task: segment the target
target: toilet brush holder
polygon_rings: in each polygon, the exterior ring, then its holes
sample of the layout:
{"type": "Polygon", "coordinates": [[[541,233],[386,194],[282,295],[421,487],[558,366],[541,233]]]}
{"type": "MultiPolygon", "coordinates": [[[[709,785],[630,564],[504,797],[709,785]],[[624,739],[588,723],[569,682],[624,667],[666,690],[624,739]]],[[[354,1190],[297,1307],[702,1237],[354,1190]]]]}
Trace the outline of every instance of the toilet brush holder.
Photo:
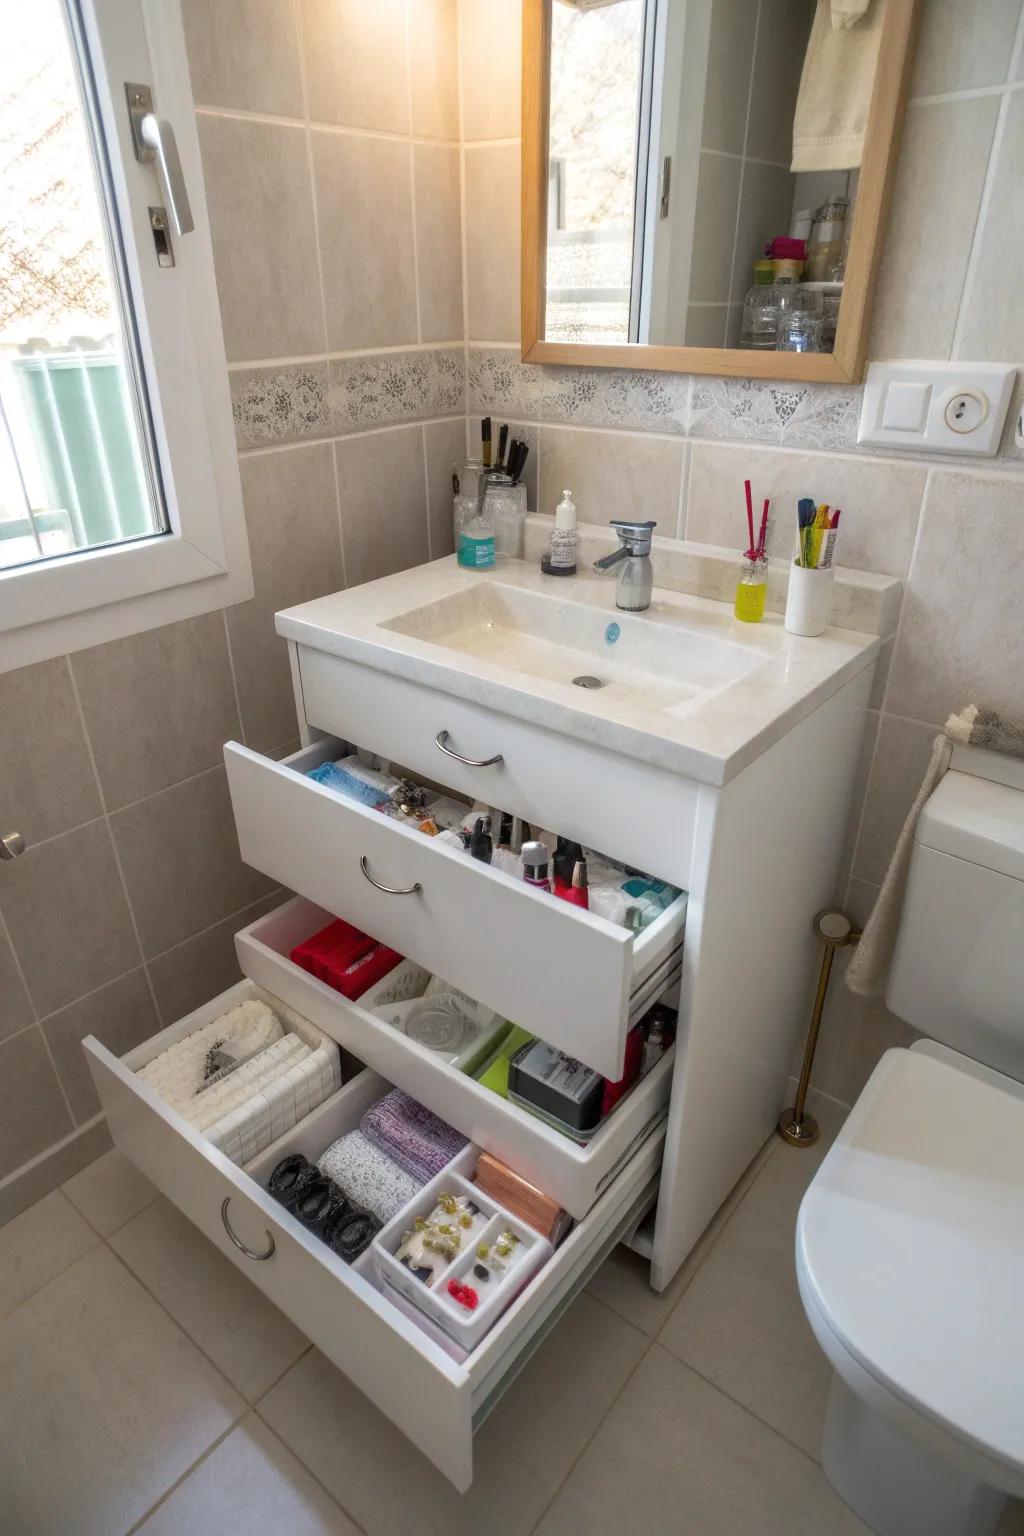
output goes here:
{"type": "Polygon", "coordinates": [[[817,987],[794,1106],[784,1110],[777,1123],[778,1133],[791,1145],[803,1147],[813,1145],[819,1137],[820,1129],[814,1117],[806,1112],[805,1105],[832,967],[836,949],[856,943],[861,936],[848,917],[839,910],[825,909],[817,914],[814,920],[814,932],[824,947],[817,987]]]}
{"type": "Polygon", "coordinates": [[[784,622],[785,629],[792,634],[808,637],[820,636],[827,626],[830,614],[833,586],[833,571],[831,567],[804,567],[795,561],[791,564],[784,622]]]}

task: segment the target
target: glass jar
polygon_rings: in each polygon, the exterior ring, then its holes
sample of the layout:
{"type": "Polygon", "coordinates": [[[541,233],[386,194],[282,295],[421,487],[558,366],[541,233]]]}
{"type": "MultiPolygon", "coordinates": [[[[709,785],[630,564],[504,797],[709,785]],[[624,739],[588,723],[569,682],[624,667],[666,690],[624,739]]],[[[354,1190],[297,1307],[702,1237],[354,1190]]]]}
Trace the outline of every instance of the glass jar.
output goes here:
{"type": "Polygon", "coordinates": [[[455,547],[458,551],[460,534],[465,525],[476,517],[479,505],[479,485],[480,477],[484,472],[483,460],[475,458],[469,458],[461,463],[455,470],[457,489],[453,498],[453,531],[455,547]]]}
{"type": "Polygon", "coordinates": [[[795,285],[781,298],[777,346],[779,351],[808,352],[820,352],[823,347],[823,307],[821,290],[803,285],[795,285]]]}
{"type": "Polygon", "coordinates": [[[808,249],[806,276],[808,281],[821,282],[840,280],[842,275],[845,233],[849,204],[848,198],[844,196],[831,196],[817,211],[811,233],[808,249]]]}
{"type": "Polygon", "coordinates": [[[500,560],[523,559],[525,550],[525,521],[527,513],[527,490],[525,484],[514,482],[511,477],[501,472],[493,472],[488,476],[485,497],[486,514],[494,529],[496,558],[500,560]]]}
{"type": "Polygon", "coordinates": [[[755,282],[746,294],[742,318],[740,344],[741,348],[752,350],[776,350],[778,338],[780,287],[772,282],[772,263],[768,261],[754,263],[755,282]]]}
{"type": "Polygon", "coordinates": [[[766,603],[768,571],[768,558],[746,558],[737,584],[734,603],[734,614],[737,619],[749,623],[759,622],[763,619],[766,603]]]}

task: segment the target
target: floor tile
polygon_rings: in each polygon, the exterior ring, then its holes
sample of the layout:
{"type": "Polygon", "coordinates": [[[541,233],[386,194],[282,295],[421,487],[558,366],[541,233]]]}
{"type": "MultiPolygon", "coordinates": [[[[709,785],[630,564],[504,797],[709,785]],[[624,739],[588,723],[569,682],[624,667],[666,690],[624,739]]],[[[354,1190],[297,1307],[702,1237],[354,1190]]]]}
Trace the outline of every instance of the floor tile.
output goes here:
{"type": "Polygon", "coordinates": [[[58,1189],[46,1196],[0,1229],[0,1317],[12,1310],[93,1247],[100,1239],[58,1189]]]}
{"type": "Polygon", "coordinates": [[[116,1147],[112,1149],[66,1182],[61,1188],[78,1210],[102,1237],[108,1237],[158,1198],[156,1189],[116,1147]]]}
{"type": "Polygon", "coordinates": [[[111,1237],[110,1244],[153,1295],[238,1390],[251,1402],[263,1395],[308,1348],[308,1341],[276,1307],[210,1243],[177,1208],[161,1198],[111,1237]]]}
{"type": "Polygon", "coordinates": [[[46,1536],[121,1536],[244,1411],[244,1404],[118,1260],[102,1246],[72,1265],[0,1324],[0,1452],[4,1498],[0,1521],[5,1531],[46,1536]]]}
{"type": "Polygon", "coordinates": [[[358,1530],[261,1420],[252,1415],[239,1424],[139,1528],[139,1536],[249,1536],[355,1536],[358,1530]]]}
{"type": "Polygon", "coordinates": [[[658,1294],[650,1285],[650,1262],[621,1244],[614,1250],[588,1284],[587,1290],[626,1320],[652,1337],[656,1336],[669,1317],[680,1297],[707,1256],[729,1218],[760,1171],[766,1158],[774,1152],[778,1143],[772,1139],[758,1154],[714,1217],[666,1289],[658,1294]]]}
{"type": "Polygon", "coordinates": [[[736,1211],[658,1336],[664,1346],[812,1456],[817,1458],[831,1369],[811,1333],[797,1289],[794,1254],[795,1223],[800,1201],[831,1140],[825,1131],[815,1147],[802,1149],[779,1146],[736,1211]]]}
{"type": "Polygon", "coordinates": [[[409,1444],[401,1434],[316,1351],[309,1353],[260,1404],[259,1412],[371,1536],[392,1536],[400,1530],[414,1530],[417,1536],[527,1536],[647,1347],[646,1338],[586,1295],[572,1307],[480,1430],[475,1443],[476,1474],[473,1488],[462,1498],[409,1444]]]}
{"type": "Polygon", "coordinates": [[[618,1536],[633,1529],[654,1536],[791,1536],[794,1529],[820,1536],[868,1536],[867,1529],[832,1492],[816,1464],[655,1344],[642,1362],[539,1525],[536,1536],[618,1536]]]}

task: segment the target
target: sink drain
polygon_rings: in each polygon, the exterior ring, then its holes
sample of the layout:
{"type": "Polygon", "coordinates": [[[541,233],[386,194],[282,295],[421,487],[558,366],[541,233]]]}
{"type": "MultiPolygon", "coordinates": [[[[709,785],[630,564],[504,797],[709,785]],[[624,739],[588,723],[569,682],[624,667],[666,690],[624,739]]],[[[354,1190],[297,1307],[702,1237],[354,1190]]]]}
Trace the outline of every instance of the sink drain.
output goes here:
{"type": "Polygon", "coordinates": [[[592,675],[582,675],[576,677],[572,680],[573,684],[582,688],[589,689],[598,689],[604,686],[604,680],[592,675]]]}

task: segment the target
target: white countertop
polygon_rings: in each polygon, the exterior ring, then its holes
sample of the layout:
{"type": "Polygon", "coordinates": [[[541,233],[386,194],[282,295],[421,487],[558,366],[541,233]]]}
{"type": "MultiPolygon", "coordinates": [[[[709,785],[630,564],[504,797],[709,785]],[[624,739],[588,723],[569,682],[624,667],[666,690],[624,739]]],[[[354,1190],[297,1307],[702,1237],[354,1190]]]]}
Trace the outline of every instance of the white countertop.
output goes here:
{"type": "Polygon", "coordinates": [[[652,684],[651,698],[618,696],[614,688],[592,691],[516,671],[498,647],[478,656],[386,627],[413,611],[487,583],[602,610],[608,621],[628,619],[615,608],[616,575],[557,578],[543,575],[535,565],[515,560],[478,573],[460,569],[453,556],[277,613],[276,629],[285,638],[470,701],[559,733],[712,785],[727,782],[839,688],[874,662],[882,642],[875,636],[834,628],[813,639],[788,635],[779,616],[767,615],[760,625],[741,624],[726,603],[655,587],[651,608],[640,617],[666,629],[666,638],[689,634],[713,646],[741,647],[751,671],[722,686],[666,708],[663,689],[652,684]]]}

